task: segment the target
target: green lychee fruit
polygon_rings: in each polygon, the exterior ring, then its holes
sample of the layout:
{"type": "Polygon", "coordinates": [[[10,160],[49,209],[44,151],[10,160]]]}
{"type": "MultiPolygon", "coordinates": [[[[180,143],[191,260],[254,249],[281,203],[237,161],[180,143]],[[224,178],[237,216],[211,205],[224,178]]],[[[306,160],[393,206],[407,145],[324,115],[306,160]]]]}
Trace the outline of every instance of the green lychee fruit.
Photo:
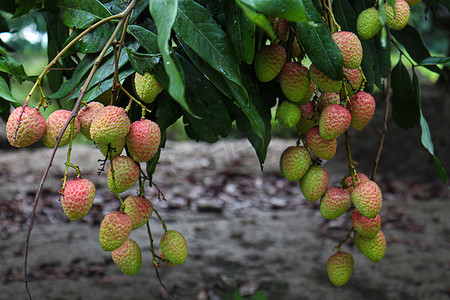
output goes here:
{"type": "Polygon", "coordinates": [[[107,145],[108,144],[124,138],[128,133],[131,125],[126,111],[124,108],[115,106],[106,106],[95,116],[91,124],[90,133],[92,139],[95,143],[107,145]]]}
{"type": "Polygon", "coordinates": [[[141,251],[139,245],[135,241],[131,239],[127,239],[120,247],[112,251],[111,254],[113,261],[118,268],[124,273],[130,276],[136,275],[140,271],[142,264],[142,256],[141,251]]]}
{"type": "MultiPolygon", "coordinates": [[[[56,139],[62,130],[64,125],[71,115],[71,111],[65,110],[56,110],[48,116],[46,122],[46,126],[45,131],[43,135],[43,143],[46,147],[53,148],[56,144],[56,139]]],[[[70,141],[71,124],[69,124],[61,138],[58,148],[68,144],[70,141]]],[[[74,123],[73,139],[77,136],[80,130],[80,123],[77,116],[72,120],[74,123]]]]}
{"type": "MultiPolygon", "coordinates": [[[[311,99],[315,92],[316,85],[315,84],[312,80],[310,80],[308,89],[305,94],[305,95],[302,100],[297,104],[302,105],[304,105],[308,103],[311,99]]],[[[309,73],[309,70],[308,71],[309,73]]],[[[308,75],[309,77],[309,74],[308,75]]]]}
{"type": "Polygon", "coordinates": [[[124,212],[129,215],[132,221],[133,227],[132,229],[134,230],[144,225],[150,218],[153,212],[153,208],[152,204],[149,200],[144,197],[138,196],[128,196],[124,202],[124,207],[125,205],[124,212]]]}
{"type": "Polygon", "coordinates": [[[329,160],[334,157],[337,149],[337,139],[324,140],[320,134],[319,127],[314,125],[306,134],[305,141],[306,139],[306,144],[310,151],[318,157],[325,160],[329,160]]]}
{"type": "Polygon", "coordinates": [[[276,17],[273,21],[272,24],[273,29],[280,41],[284,42],[288,40],[289,36],[289,21],[285,19],[276,17]]]}
{"type": "Polygon", "coordinates": [[[176,266],[184,263],[186,259],[188,254],[188,250],[186,241],[184,237],[180,232],[173,230],[167,230],[162,237],[159,245],[161,253],[166,261],[167,260],[170,266],[176,266]]]}
{"type": "Polygon", "coordinates": [[[378,17],[378,11],[376,7],[371,7],[364,10],[358,15],[357,22],[357,32],[361,39],[369,39],[376,35],[381,29],[382,25],[378,17]]]}
{"type": "Polygon", "coordinates": [[[353,192],[354,188],[354,187],[363,182],[369,181],[370,180],[365,174],[361,173],[357,173],[356,176],[352,174],[352,175],[347,176],[343,181],[343,185],[346,190],[351,194],[353,192]]]}
{"type": "Polygon", "coordinates": [[[327,106],[333,104],[340,104],[341,102],[340,96],[339,93],[335,93],[323,92],[320,97],[319,99],[318,110],[321,113],[324,109],[327,106]]]}
{"type": "Polygon", "coordinates": [[[396,0],[395,5],[395,14],[394,10],[390,4],[386,2],[384,6],[387,18],[386,23],[387,26],[394,30],[400,30],[404,28],[408,23],[410,15],[410,6],[406,1],[402,0],[396,0]]]}
{"type": "MultiPolygon", "coordinates": [[[[290,101],[295,102],[301,102],[304,98],[310,86],[310,80],[309,76],[308,69],[299,63],[293,62],[287,62],[283,68],[280,74],[280,85],[282,90],[284,94],[290,101]]],[[[305,104],[309,99],[308,100],[301,104],[305,104]]]]}
{"type": "Polygon", "coordinates": [[[351,254],[347,252],[339,251],[334,254],[328,259],[327,266],[327,272],[331,283],[338,287],[345,285],[349,280],[352,274],[354,266],[354,260],[351,254]]]}
{"type": "Polygon", "coordinates": [[[88,213],[91,208],[93,204],[96,192],[95,186],[90,180],[83,178],[75,178],[67,181],[61,195],[61,203],[64,211],[70,220],[74,221],[84,216],[88,213]]]}
{"type": "Polygon", "coordinates": [[[340,51],[343,61],[343,67],[345,68],[354,69],[358,68],[361,64],[363,55],[363,51],[361,43],[358,37],[354,33],[347,31],[337,31],[332,34],[332,38],[338,47],[340,51]]]}
{"type": "Polygon", "coordinates": [[[329,140],[334,139],[338,137],[344,133],[349,127],[351,122],[351,115],[349,111],[341,105],[331,104],[324,108],[321,114],[319,121],[319,126],[320,134],[324,140],[329,140]]]}
{"type": "Polygon", "coordinates": [[[350,208],[352,203],[350,194],[345,189],[334,187],[329,187],[323,196],[320,203],[320,211],[322,216],[327,219],[336,219],[342,215],[350,208]]]}
{"type": "Polygon", "coordinates": [[[373,218],[368,218],[365,216],[361,215],[357,209],[354,209],[352,215],[351,219],[352,225],[354,228],[356,232],[357,232],[362,236],[368,238],[373,238],[377,235],[381,228],[381,219],[380,214],[378,214],[373,218]]]}
{"type": "Polygon", "coordinates": [[[139,168],[137,164],[131,157],[125,156],[118,156],[112,160],[112,169],[110,164],[107,174],[107,180],[108,188],[114,193],[122,193],[130,188],[136,183],[139,178],[139,168]],[[114,170],[114,175],[112,174],[114,170]]]}
{"type": "Polygon", "coordinates": [[[112,251],[120,247],[128,238],[131,232],[133,226],[131,218],[128,215],[121,211],[117,212],[112,212],[107,214],[103,219],[100,225],[99,238],[100,244],[103,250],[108,251],[112,251]]]}
{"type": "Polygon", "coordinates": [[[292,57],[300,57],[301,53],[301,49],[296,37],[293,38],[291,49],[292,57]]]}
{"type": "Polygon", "coordinates": [[[276,119],[281,126],[288,128],[295,126],[300,120],[301,116],[301,112],[299,106],[289,101],[283,101],[282,103],[278,105],[276,112],[276,119]]]}
{"type": "Polygon", "coordinates": [[[384,257],[386,248],[386,239],[384,233],[380,230],[374,238],[368,238],[363,236],[359,233],[355,231],[354,238],[354,242],[357,247],[357,249],[373,262],[378,262],[384,257]]]}
{"type": "Polygon", "coordinates": [[[92,140],[90,133],[90,129],[92,122],[94,118],[104,107],[102,103],[94,101],[90,102],[88,105],[81,108],[78,113],[78,119],[80,122],[80,126],[81,126],[80,130],[81,132],[87,139],[92,140]]]}
{"type": "Polygon", "coordinates": [[[263,45],[255,55],[255,60],[254,62],[256,75],[259,81],[264,82],[268,82],[272,80],[279,74],[283,67],[286,61],[286,52],[283,46],[279,44],[263,45]]]}
{"type": "Polygon", "coordinates": [[[45,131],[46,121],[37,108],[33,108],[25,106],[21,106],[14,109],[8,118],[6,125],[6,131],[8,140],[11,145],[18,148],[25,147],[29,146],[33,144],[42,137],[45,131]]]}
{"type": "Polygon", "coordinates": [[[152,103],[156,98],[163,90],[163,86],[159,83],[154,74],[151,74],[147,72],[142,75],[138,74],[140,73],[135,73],[134,77],[133,86],[135,92],[142,101],[146,103],[152,103]]]}
{"type": "Polygon", "coordinates": [[[290,181],[295,181],[300,180],[310,167],[311,161],[311,156],[309,152],[306,147],[302,146],[291,146],[286,148],[282,154],[280,160],[280,169],[283,176],[290,181]]]}
{"type": "Polygon", "coordinates": [[[148,119],[143,118],[140,120],[136,121],[131,124],[130,131],[126,137],[126,141],[127,149],[131,157],[137,162],[146,162],[150,160],[158,151],[161,139],[161,132],[158,124],[148,119]]]}
{"type": "Polygon", "coordinates": [[[311,65],[309,69],[309,72],[311,80],[315,83],[317,87],[323,91],[328,92],[339,92],[342,86],[342,81],[337,81],[333,80],[313,65],[311,65]]]}
{"type": "Polygon", "coordinates": [[[352,69],[344,68],[343,70],[345,82],[345,86],[347,87],[347,91],[358,91],[360,88],[363,80],[363,76],[360,70],[358,69],[352,69]]]}
{"type": "Polygon", "coordinates": [[[375,111],[376,105],[375,100],[372,95],[363,91],[361,91],[351,96],[348,102],[348,109],[351,115],[351,126],[357,130],[361,130],[369,123],[373,116],[375,111]]]}
{"type": "Polygon", "coordinates": [[[352,200],[355,207],[361,214],[369,218],[373,218],[381,211],[382,203],[382,193],[376,182],[370,181],[363,182],[357,185],[354,189],[352,193],[352,200]]]}
{"type": "Polygon", "coordinates": [[[309,201],[314,201],[320,198],[324,194],[328,187],[329,181],[329,177],[327,171],[323,167],[316,165],[310,167],[306,173],[302,177],[299,181],[301,190],[305,198],[309,201]]]}
{"type": "Polygon", "coordinates": [[[111,160],[120,155],[121,155],[125,146],[125,139],[119,139],[109,144],[109,148],[107,144],[98,144],[98,146],[102,154],[109,160],[111,160]]]}

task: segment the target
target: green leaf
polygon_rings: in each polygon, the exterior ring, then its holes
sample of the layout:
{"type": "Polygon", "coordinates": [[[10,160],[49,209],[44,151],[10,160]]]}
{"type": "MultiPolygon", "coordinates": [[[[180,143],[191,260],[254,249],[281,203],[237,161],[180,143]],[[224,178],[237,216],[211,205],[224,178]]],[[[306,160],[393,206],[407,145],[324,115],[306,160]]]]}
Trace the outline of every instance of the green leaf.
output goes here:
{"type": "Polygon", "coordinates": [[[443,65],[449,67],[450,67],[450,57],[428,57],[421,61],[419,64],[423,66],[428,65],[443,65]]]}
{"type": "Polygon", "coordinates": [[[350,31],[356,33],[356,26],[357,14],[353,8],[350,4],[348,0],[335,0],[332,5],[335,19],[341,27],[342,31],[350,31]]]}
{"type": "Polygon", "coordinates": [[[342,58],[338,47],[332,40],[330,31],[327,26],[322,17],[318,12],[311,0],[303,0],[306,10],[307,22],[299,22],[297,34],[299,41],[304,48],[311,62],[320,70],[334,80],[342,80],[343,74],[343,67],[342,58]]]}
{"type": "Polygon", "coordinates": [[[269,37],[272,41],[276,40],[278,38],[277,37],[274,31],[271,23],[267,18],[267,17],[262,14],[255,11],[244,4],[240,1],[236,0],[236,2],[240,7],[249,20],[257,26],[261,28],[269,37]]]}
{"type": "Polygon", "coordinates": [[[167,128],[178,120],[182,116],[183,112],[181,106],[175,101],[166,93],[162,92],[157,98],[155,102],[156,104],[156,109],[154,110],[155,114],[156,122],[159,126],[163,133],[167,128]]]}
{"type": "Polygon", "coordinates": [[[300,22],[305,22],[307,19],[308,7],[304,4],[305,0],[279,0],[275,2],[275,4],[273,0],[239,0],[242,2],[267,16],[280,17],[291,21],[300,22]]]}
{"type": "Polygon", "coordinates": [[[8,84],[4,78],[0,76],[0,98],[10,102],[14,105],[20,105],[21,103],[14,98],[11,94],[8,84]]]}
{"type": "Polygon", "coordinates": [[[135,50],[127,47],[126,49],[130,62],[133,67],[138,73],[142,75],[146,72],[151,72],[159,62],[161,58],[161,55],[157,55],[141,53],[136,52],[135,50]]]}
{"type": "Polygon", "coordinates": [[[61,0],[57,2],[60,9],[60,17],[64,24],[68,27],[73,28],[83,29],[88,27],[95,22],[105,18],[111,16],[111,14],[108,10],[100,1],[96,0],[61,0]]]}
{"type": "Polygon", "coordinates": [[[21,0],[17,1],[16,0],[16,4],[18,2],[19,6],[17,7],[13,16],[11,17],[13,18],[21,16],[26,14],[34,7],[36,3],[35,0],[21,0]]]}
{"type": "Polygon", "coordinates": [[[403,64],[399,59],[399,63],[393,68],[391,76],[392,98],[392,116],[395,122],[401,127],[406,129],[415,126],[419,122],[420,116],[420,111],[417,103],[415,94],[409,73],[405,66],[403,64]]]}
{"type": "Polygon", "coordinates": [[[13,75],[17,80],[21,83],[26,80],[30,80],[31,78],[26,75],[23,65],[20,62],[9,56],[8,57],[2,56],[0,58],[0,71],[13,75]]]}
{"type": "MultiPolygon", "coordinates": [[[[101,51],[107,43],[109,39],[115,30],[116,24],[108,22],[96,28],[95,30],[88,33],[80,40],[73,45],[72,48],[67,51],[64,56],[66,56],[77,52],[86,53],[93,53],[101,51]]],[[[65,46],[69,43],[83,31],[79,29],[75,29],[66,41],[64,45],[65,46]]]]}
{"type": "Polygon", "coordinates": [[[127,28],[127,32],[134,36],[138,42],[142,45],[149,54],[153,54],[156,55],[161,53],[161,52],[158,46],[158,37],[156,34],[149,30],[137,25],[129,25],[127,28]]]}

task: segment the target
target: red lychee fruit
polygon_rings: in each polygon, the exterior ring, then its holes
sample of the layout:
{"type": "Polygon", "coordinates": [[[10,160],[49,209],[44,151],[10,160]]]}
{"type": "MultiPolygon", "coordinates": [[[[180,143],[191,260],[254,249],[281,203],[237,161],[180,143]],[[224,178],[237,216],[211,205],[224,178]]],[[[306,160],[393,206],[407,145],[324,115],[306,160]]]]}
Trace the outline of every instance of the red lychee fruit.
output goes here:
{"type": "Polygon", "coordinates": [[[380,189],[376,183],[369,180],[361,183],[356,186],[351,194],[353,203],[358,211],[363,215],[369,218],[373,218],[381,211],[382,203],[382,193],[380,189]]]}
{"type": "Polygon", "coordinates": [[[127,239],[120,247],[112,251],[111,254],[113,261],[118,268],[124,273],[130,276],[136,275],[140,271],[142,264],[142,256],[141,251],[139,245],[135,241],[131,239],[127,239]]]}
{"type": "Polygon", "coordinates": [[[106,106],[101,110],[93,120],[91,124],[90,135],[94,142],[98,144],[108,144],[124,138],[128,133],[131,125],[126,111],[124,108],[115,106],[106,106]]]}
{"type": "Polygon", "coordinates": [[[378,214],[373,218],[367,218],[367,217],[360,214],[357,209],[354,209],[352,215],[351,220],[353,228],[354,226],[355,231],[359,233],[361,236],[369,238],[373,238],[377,235],[381,228],[381,218],[379,214],[378,214]]]}
{"type": "Polygon", "coordinates": [[[112,251],[120,247],[128,238],[131,232],[132,228],[132,223],[131,219],[128,215],[121,211],[117,212],[112,212],[106,215],[102,221],[100,226],[99,237],[100,244],[103,250],[108,251],[112,251]]]}
{"type": "Polygon", "coordinates": [[[361,64],[363,55],[363,51],[361,43],[358,37],[354,33],[346,31],[337,31],[332,34],[332,38],[338,47],[340,51],[343,61],[343,67],[345,68],[354,69],[358,68],[361,64]]]}
{"type": "Polygon", "coordinates": [[[329,160],[334,157],[337,149],[337,139],[324,140],[320,134],[319,127],[314,125],[306,134],[305,141],[306,139],[306,144],[310,151],[318,157],[322,159],[329,160]]]}
{"type": "MultiPolygon", "coordinates": [[[[295,62],[287,62],[283,68],[280,74],[280,85],[282,90],[284,94],[290,101],[295,102],[301,102],[304,98],[310,86],[310,80],[309,76],[308,69],[300,64],[295,62]]],[[[303,103],[299,104],[305,104],[309,99],[303,103]]]]}
{"type": "Polygon", "coordinates": [[[339,92],[342,86],[342,81],[337,81],[333,80],[313,65],[311,65],[309,69],[309,72],[311,80],[315,83],[317,87],[325,92],[339,92]]]}
{"type": "MultiPolygon", "coordinates": [[[[62,130],[64,125],[67,121],[71,115],[71,111],[65,110],[57,110],[50,114],[46,121],[46,126],[45,131],[43,135],[43,142],[46,147],[53,148],[56,144],[56,139],[62,130]]],[[[58,148],[68,144],[70,141],[71,124],[69,124],[61,138],[58,148]]],[[[80,130],[80,123],[77,116],[71,121],[74,122],[73,140],[77,136],[80,130]]]]}
{"type": "Polygon", "coordinates": [[[345,213],[351,206],[352,201],[349,193],[345,189],[334,187],[330,187],[325,193],[322,198],[320,204],[320,211],[322,216],[327,219],[333,219],[337,218],[345,213]]]}
{"type": "Polygon", "coordinates": [[[341,104],[341,101],[339,93],[333,93],[323,92],[321,95],[320,100],[319,98],[318,111],[321,113],[324,109],[325,107],[330,105],[333,104],[337,104],[337,105],[341,104]]]}
{"type": "Polygon", "coordinates": [[[360,252],[362,253],[373,262],[378,262],[384,257],[387,243],[386,244],[386,239],[384,233],[380,230],[375,237],[371,238],[364,237],[359,233],[355,231],[354,240],[355,244],[360,252]]]}
{"type": "Polygon", "coordinates": [[[90,133],[90,129],[92,122],[94,118],[104,107],[102,103],[94,101],[90,102],[88,105],[81,108],[78,113],[78,119],[80,122],[80,126],[81,126],[80,130],[81,132],[87,139],[92,140],[90,133]]]}
{"type": "Polygon", "coordinates": [[[126,138],[126,143],[128,151],[131,157],[137,162],[145,162],[151,159],[158,151],[161,139],[161,132],[158,124],[148,119],[143,118],[140,120],[136,121],[131,124],[130,130],[126,138]]]}
{"type": "Polygon", "coordinates": [[[344,188],[351,194],[353,192],[354,188],[354,186],[356,186],[360,183],[367,181],[369,181],[369,179],[365,174],[361,173],[357,173],[357,176],[352,175],[354,174],[348,176],[344,179],[343,184],[344,188]]]}
{"type": "Polygon", "coordinates": [[[351,122],[351,114],[347,109],[340,105],[331,104],[324,108],[320,117],[319,122],[319,127],[320,133],[323,139],[328,140],[334,139],[338,137],[344,133],[349,127],[351,122]]]}
{"type": "Polygon", "coordinates": [[[42,137],[45,131],[46,123],[44,117],[42,116],[37,108],[31,108],[26,106],[22,106],[14,109],[10,115],[6,124],[6,128],[7,138],[9,142],[12,146],[20,148],[29,146],[33,144],[42,137]]]}
{"type": "Polygon", "coordinates": [[[129,215],[132,221],[133,225],[133,230],[137,229],[146,223],[150,218],[153,212],[153,208],[152,204],[149,200],[144,197],[138,196],[128,196],[124,202],[124,207],[125,205],[124,212],[129,215]]]}
{"type": "Polygon", "coordinates": [[[67,181],[61,195],[61,203],[64,211],[70,220],[74,221],[84,216],[88,213],[92,206],[94,201],[96,190],[94,184],[90,180],[83,178],[75,178],[67,181]]]}
{"type": "Polygon", "coordinates": [[[361,130],[369,123],[373,116],[375,111],[376,105],[375,100],[372,95],[363,91],[361,91],[351,96],[348,103],[348,108],[351,114],[351,126],[356,129],[361,130]]]}

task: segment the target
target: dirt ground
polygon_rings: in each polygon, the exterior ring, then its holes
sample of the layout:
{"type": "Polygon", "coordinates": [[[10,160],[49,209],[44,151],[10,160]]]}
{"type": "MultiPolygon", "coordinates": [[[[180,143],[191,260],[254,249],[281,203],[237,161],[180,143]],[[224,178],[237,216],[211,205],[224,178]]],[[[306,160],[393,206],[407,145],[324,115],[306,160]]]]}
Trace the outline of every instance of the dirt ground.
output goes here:
{"type": "MultiPolygon", "coordinates": [[[[431,160],[416,138],[418,128],[405,131],[390,123],[388,136],[376,180],[383,190],[382,228],[388,243],[385,257],[378,263],[373,263],[358,251],[350,238],[341,249],[351,252],[355,260],[355,268],[351,279],[344,287],[336,288],[328,282],[325,263],[335,247],[350,231],[350,212],[335,220],[327,221],[320,216],[317,200],[314,204],[304,199],[297,183],[288,182],[279,174],[278,159],[284,149],[296,141],[274,139],[270,145],[264,172],[260,171],[256,155],[247,141],[225,140],[212,144],[168,141],[153,179],[168,201],[158,199],[157,188],[147,187],[146,192],[168,227],[182,232],[188,241],[189,257],[183,265],[176,267],[161,266],[158,270],[163,284],[180,299],[205,300],[233,299],[235,292],[247,298],[258,290],[268,299],[450,299],[450,206],[448,189],[435,176],[431,160]]],[[[97,175],[99,151],[92,146],[78,146],[73,150],[72,162],[80,167],[85,177],[95,182],[97,193],[93,208],[87,216],[76,222],[69,222],[61,209],[58,194],[64,169],[66,147],[58,151],[41,197],[35,227],[32,234],[29,263],[30,288],[34,299],[170,299],[159,282],[151,261],[149,237],[145,227],[134,231],[131,236],[141,246],[144,261],[140,273],[132,277],[126,276],[116,268],[109,254],[101,249],[98,240],[98,228],[103,215],[118,208],[119,201],[107,188],[105,174],[97,175]]],[[[0,299],[27,299],[23,278],[23,259],[27,225],[34,196],[51,151],[43,148],[19,149],[4,148],[0,153],[0,299]]],[[[351,131],[353,157],[358,163],[358,170],[367,173],[371,172],[382,117],[380,112],[365,132],[351,131]]],[[[444,165],[449,165],[448,114],[441,119],[432,111],[444,107],[448,113],[449,102],[437,93],[429,96],[441,105],[430,105],[429,110],[435,150],[444,165]]],[[[347,172],[346,152],[341,137],[337,157],[323,164],[330,176],[330,186],[336,185],[347,172]]],[[[154,215],[150,223],[156,247],[163,231],[158,220],[154,215]]],[[[134,188],[121,196],[134,193],[134,188]]]]}

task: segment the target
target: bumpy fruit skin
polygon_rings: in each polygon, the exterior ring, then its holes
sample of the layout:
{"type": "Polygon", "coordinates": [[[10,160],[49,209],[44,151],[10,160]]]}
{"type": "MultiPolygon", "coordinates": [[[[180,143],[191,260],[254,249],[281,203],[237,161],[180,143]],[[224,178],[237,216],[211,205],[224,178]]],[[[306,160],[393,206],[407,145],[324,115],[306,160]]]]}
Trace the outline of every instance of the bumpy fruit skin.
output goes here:
{"type": "Polygon", "coordinates": [[[301,190],[305,198],[309,201],[314,201],[320,198],[324,194],[328,187],[329,181],[329,177],[327,171],[322,167],[317,165],[315,166],[311,166],[301,179],[299,180],[301,190]]]}
{"type": "Polygon", "coordinates": [[[176,266],[184,263],[187,257],[188,253],[187,245],[186,241],[184,237],[180,232],[173,230],[169,230],[164,233],[159,245],[160,250],[165,259],[168,260],[170,266],[176,266]]]}
{"type": "MultiPolygon", "coordinates": [[[[315,83],[311,80],[310,80],[308,89],[305,94],[305,95],[302,100],[297,104],[301,105],[304,105],[308,103],[311,99],[314,94],[316,86],[315,83]]],[[[309,69],[308,71],[308,77],[309,75],[309,69]]]]}
{"type": "Polygon", "coordinates": [[[33,144],[42,137],[45,131],[46,125],[46,121],[37,108],[33,108],[21,106],[22,107],[15,108],[10,115],[6,124],[6,131],[8,140],[11,145],[18,148],[25,147],[29,146],[33,144]],[[19,124],[19,118],[20,120],[20,127],[19,124]]]}
{"type": "Polygon", "coordinates": [[[83,178],[75,178],[77,179],[68,180],[64,189],[61,196],[61,202],[63,209],[65,213],[72,222],[84,216],[88,213],[92,206],[94,201],[96,190],[94,184],[90,180],[83,178]]]}
{"type": "Polygon", "coordinates": [[[163,90],[163,86],[159,83],[154,75],[147,72],[142,75],[135,73],[133,85],[135,92],[142,101],[146,103],[152,103],[156,98],[163,90]]]}
{"type": "Polygon", "coordinates": [[[111,160],[118,156],[122,153],[125,146],[125,139],[119,139],[109,144],[109,154],[108,151],[108,144],[98,144],[98,146],[102,154],[109,160],[111,160]]]}
{"type": "Polygon", "coordinates": [[[339,217],[345,213],[351,206],[351,197],[349,193],[345,189],[334,187],[330,187],[325,193],[322,198],[320,204],[320,211],[322,216],[327,219],[335,219],[339,217]]]}
{"type": "Polygon", "coordinates": [[[139,178],[139,168],[137,164],[131,157],[125,156],[118,156],[112,160],[112,164],[113,168],[109,167],[107,174],[107,180],[108,188],[114,193],[122,193],[130,188],[136,183],[139,178]],[[114,178],[113,174],[112,169],[114,170],[114,178]]]}
{"type": "Polygon", "coordinates": [[[355,232],[354,239],[355,244],[357,247],[357,249],[373,262],[379,262],[384,256],[386,248],[386,239],[384,233],[380,230],[374,238],[368,238],[363,236],[357,232],[355,232]]]}
{"type": "Polygon", "coordinates": [[[408,3],[406,1],[402,0],[396,0],[395,5],[395,18],[394,15],[394,11],[391,5],[389,5],[386,1],[385,6],[385,10],[387,19],[386,21],[386,25],[392,29],[395,30],[400,30],[404,28],[408,23],[410,15],[410,7],[408,3]]]}
{"type": "Polygon", "coordinates": [[[321,113],[324,109],[326,107],[332,104],[339,104],[341,103],[340,96],[338,93],[334,93],[324,92],[323,94],[322,92],[320,99],[319,98],[318,111],[321,113]]]}
{"type": "Polygon", "coordinates": [[[352,200],[355,207],[361,214],[369,218],[373,218],[381,211],[382,205],[382,193],[380,189],[376,183],[370,180],[359,184],[356,186],[352,193],[352,200]]]}
{"type": "Polygon", "coordinates": [[[351,254],[347,252],[338,251],[338,252],[331,256],[327,263],[327,272],[331,283],[338,287],[342,286],[346,284],[350,278],[352,274],[354,266],[354,260],[351,254]]]}
{"type": "Polygon", "coordinates": [[[111,254],[113,260],[117,267],[124,273],[130,276],[136,275],[140,271],[142,264],[142,256],[141,251],[139,245],[135,241],[131,239],[127,239],[120,247],[112,251],[111,254]]]}
{"type": "Polygon", "coordinates": [[[301,112],[299,107],[295,104],[289,101],[283,101],[282,103],[278,105],[276,113],[276,119],[279,123],[282,126],[288,128],[295,126],[300,120],[301,116],[301,112]]]}
{"type": "Polygon", "coordinates": [[[370,8],[363,10],[359,15],[357,19],[357,32],[361,39],[369,39],[376,35],[381,29],[382,25],[378,18],[378,10],[374,7],[370,7],[370,8]]]}
{"type": "Polygon", "coordinates": [[[143,118],[140,120],[136,121],[131,124],[130,130],[126,138],[126,143],[128,151],[131,157],[137,162],[145,162],[151,159],[158,151],[161,139],[161,132],[159,126],[154,122],[147,119],[143,118]]]}
{"type": "MultiPolygon", "coordinates": [[[[350,194],[352,193],[354,189],[353,182],[353,177],[354,175],[353,174],[346,177],[343,182],[344,187],[350,194]]],[[[369,179],[365,174],[361,173],[357,173],[357,177],[356,175],[354,179],[355,185],[355,186],[363,182],[369,181],[369,179]]]]}
{"type": "Polygon", "coordinates": [[[255,67],[255,72],[257,77],[259,81],[264,82],[268,82],[272,80],[279,74],[283,67],[286,61],[286,52],[283,46],[279,44],[263,45],[256,54],[254,63],[255,67]]]}
{"type": "Polygon", "coordinates": [[[322,159],[329,160],[334,157],[337,149],[337,139],[328,140],[324,140],[320,134],[319,127],[315,126],[309,130],[306,134],[305,141],[306,139],[306,144],[310,151],[318,157],[322,159]]]}
{"type": "Polygon", "coordinates": [[[284,42],[288,40],[289,36],[289,21],[285,19],[276,17],[272,23],[272,26],[274,31],[279,39],[284,42]]]}
{"type": "Polygon", "coordinates": [[[87,139],[92,140],[90,133],[90,128],[93,120],[97,114],[105,107],[102,103],[94,101],[90,102],[88,105],[81,108],[78,113],[78,120],[79,118],[81,128],[80,129],[81,132],[87,139]]]}
{"type": "MultiPolygon", "coordinates": [[[[46,126],[45,131],[43,135],[43,142],[46,147],[53,148],[56,143],[56,138],[59,134],[70,115],[72,111],[64,110],[57,110],[50,114],[46,121],[46,126]]],[[[71,125],[70,123],[62,136],[58,148],[68,144],[70,141],[70,137],[71,125]]],[[[77,116],[74,119],[74,124],[73,139],[77,136],[80,130],[80,123],[77,116]]]]}
{"type": "Polygon", "coordinates": [[[314,65],[310,65],[309,72],[311,80],[315,83],[317,87],[325,92],[337,92],[341,89],[342,85],[342,81],[335,81],[330,78],[318,69],[314,65]]]}
{"type": "Polygon", "coordinates": [[[368,218],[360,214],[357,209],[354,209],[352,215],[351,219],[352,225],[354,228],[356,232],[357,232],[362,236],[368,238],[374,238],[378,233],[381,229],[381,218],[379,214],[373,218],[368,218]]]}
{"type": "Polygon", "coordinates": [[[375,111],[376,105],[375,100],[372,95],[363,91],[361,91],[351,96],[348,103],[348,108],[351,114],[351,126],[356,129],[361,130],[369,123],[373,116],[375,111]]]}
{"type": "Polygon", "coordinates": [[[153,207],[150,201],[144,197],[138,196],[130,196],[125,199],[124,204],[125,205],[124,212],[129,215],[132,221],[133,227],[132,229],[134,230],[142,226],[149,220],[151,216],[153,211],[153,207]]]}
{"type": "Polygon", "coordinates": [[[317,113],[315,110],[315,102],[312,101],[300,106],[299,107],[301,112],[301,116],[300,120],[296,125],[298,133],[301,135],[305,135],[308,131],[310,129],[316,125],[317,113]]]}
{"type": "Polygon", "coordinates": [[[131,219],[128,215],[121,211],[119,212],[112,212],[106,215],[102,221],[100,227],[99,234],[99,238],[100,244],[103,250],[108,251],[112,251],[120,247],[128,238],[131,232],[132,228],[132,223],[131,219]]]}
{"type": "MultiPolygon", "coordinates": [[[[310,86],[310,80],[309,76],[308,69],[300,64],[295,62],[287,62],[283,68],[280,74],[280,85],[282,90],[284,94],[290,101],[295,102],[301,102],[305,96],[310,86]]],[[[305,104],[309,99],[305,102],[299,104],[305,104]]]]}
{"type": "Polygon", "coordinates": [[[282,154],[280,160],[280,170],[284,177],[290,181],[295,181],[300,180],[310,167],[311,161],[311,156],[309,152],[306,147],[302,146],[291,146],[286,148],[282,154]]]}
{"type": "Polygon", "coordinates": [[[346,31],[337,31],[332,34],[332,38],[338,47],[340,51],[343,61],[343,65],[345,68],[354,69],[358,68],[361,64],[363,55],[363,51],[361,43],[358,37],[354,33],[346,31]]]}
{"type": "Polygon", "coordinates": [[[319,122],[319,126],[320,134],[324,140],[329,140],[334,139],[338,137],[344,133],[349,127],[351,122],[351,115],[349,111],[344,107],[339,105],[331,104],[324,108],[320,117],[319,122]]]}
{"type": "Polygon", "coordinates": [[[126,111],[124,108],[115,106],[106,106],[101,110],[93,120],[91,124],[90,134],[94,142],[98,144],[106,144],[113,143],[118,140],[125,138],[129,131],[131,123],[129,119],[126,111]]]}
{"type": "Polygon", "coordinates": [[[344,68],[343,71],[345,80],[345,87],[346,85],[348,91],[358,91],[362,83],[363,77],[361,71],[358,69],[352,69],[344,68]]]}

